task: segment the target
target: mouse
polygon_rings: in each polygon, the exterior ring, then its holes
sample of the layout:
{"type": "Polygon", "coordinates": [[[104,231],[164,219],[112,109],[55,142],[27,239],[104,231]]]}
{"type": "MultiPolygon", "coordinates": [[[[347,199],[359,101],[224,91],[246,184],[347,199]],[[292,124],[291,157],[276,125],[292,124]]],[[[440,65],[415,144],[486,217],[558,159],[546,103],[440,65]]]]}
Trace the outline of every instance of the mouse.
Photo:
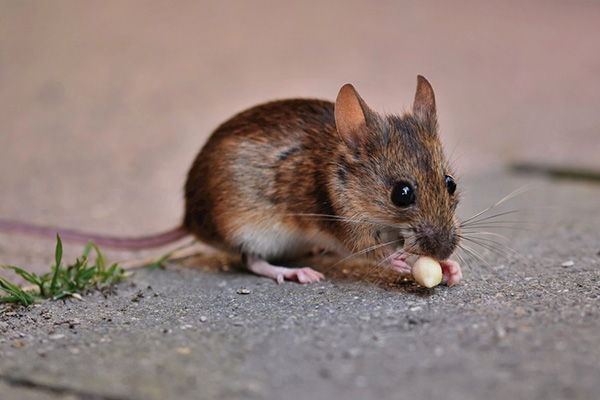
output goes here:
{"type": "Polygon", "coordinates": [[[258,105],[237,114],[217,127],[205,143],[190,167],[184,187],[185,207],[182,225],[165,232],[133,239],[90,234],[74,230],[38,226],[17,221],[0,221],[0,231],[54,236],[58,232],[62,239],[82,242],[91,240],[100,245],[118,248],[136,249],[160,246],[190,235],[215,248],[240,255],[243,266],[253,273],[271,278],[279,283],[288,280],[312,284],[324,278],[324,274],[309,267],[295,268],[285,267],[285,262],[319,249],[350,257],[359,255],[407,276],[412,270],[410,256],[429,256],[439,261],[445,284],[452,287],[463,279],[460,265],[450,258],[461,241],[460,224],[455,214],[459,199],[457,182],[445,157],[440,138],[434,90],[428,80],[419,74],[412,109],[402,114],[383,115],[370,108],[351,83],[341,86],[335,102],[313,99],[278,100],[258,105]]]}

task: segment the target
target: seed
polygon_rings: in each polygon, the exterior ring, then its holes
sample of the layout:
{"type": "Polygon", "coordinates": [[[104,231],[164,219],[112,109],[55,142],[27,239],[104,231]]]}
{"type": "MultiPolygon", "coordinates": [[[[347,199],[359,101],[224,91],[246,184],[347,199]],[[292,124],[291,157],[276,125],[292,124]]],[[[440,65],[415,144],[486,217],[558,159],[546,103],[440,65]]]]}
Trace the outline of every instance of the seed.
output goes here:
{"type": "Polygon", "coordinates": [[[424,287],[431,288],[438,285],[442,279],[442,270],[440,264],[434,259],[430,257],[425,256],[421,256],[413,263],[412,273],[415,280],[424,287]]]}

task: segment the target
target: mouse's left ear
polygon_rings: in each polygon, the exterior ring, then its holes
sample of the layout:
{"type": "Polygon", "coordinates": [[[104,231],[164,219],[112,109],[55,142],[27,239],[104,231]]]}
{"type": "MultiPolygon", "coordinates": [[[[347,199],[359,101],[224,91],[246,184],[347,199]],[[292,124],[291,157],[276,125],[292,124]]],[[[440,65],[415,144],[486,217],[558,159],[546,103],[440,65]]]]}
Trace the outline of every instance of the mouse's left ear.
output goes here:
{"type": "Polygon", "coordinates": [[[356,150],[366,143],[368,134],[367,125],[373,121],[375,114],[361,97],[352,85],[348,83],[341,88],[338,94],[335,105],[335,119],[337,131],[344,142],[351,149],[356,150]]]}
{"type": "Polygon", "coordinates": [[[418,75],[417,78],[417,87],[413,107],[413,114],[420,119],[425,119],[429,116],[436,116],[436,111],[435,98],[433,88],[425,77],[418,75]]]}

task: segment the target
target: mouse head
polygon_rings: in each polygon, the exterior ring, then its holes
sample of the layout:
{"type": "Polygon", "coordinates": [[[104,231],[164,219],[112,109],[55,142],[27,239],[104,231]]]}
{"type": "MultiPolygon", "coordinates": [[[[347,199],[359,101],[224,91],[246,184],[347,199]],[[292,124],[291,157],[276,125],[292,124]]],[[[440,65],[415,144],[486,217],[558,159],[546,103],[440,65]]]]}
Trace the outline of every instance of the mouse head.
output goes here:
{"type": "Polygon", "coordinates": [[[431,256],[439,260],[445,260],[453,253],[459,243],[459,225],[455,215],[458,199],[457,185],[444,156],[439,138],[434,92],[428,81],[424,77],[419,76],[412,112],[401,116],[383,116],[370,109],[351,84],[344,85],[338,95],[335,106],[335,118],[337,130],[343,143],[341,155],[334,166],[337,170],[334,190],[342,195],[337,204],[338,212],[347,219],[358,220],[365,223],[348,223],[344,238],[346,245],[354,252],[373,247],[372,253],[379,257],[387,257],[400,247],[410,254],[431,256]]]}

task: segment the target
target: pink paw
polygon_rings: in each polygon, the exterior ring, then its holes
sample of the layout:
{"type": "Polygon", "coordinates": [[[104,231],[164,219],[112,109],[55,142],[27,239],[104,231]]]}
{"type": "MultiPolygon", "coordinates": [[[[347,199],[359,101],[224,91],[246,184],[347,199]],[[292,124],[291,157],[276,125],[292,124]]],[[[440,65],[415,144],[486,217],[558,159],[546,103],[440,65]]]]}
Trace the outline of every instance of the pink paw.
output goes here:
{"type": "Polygon", "coordinates": [[[411,256],[409,254],[402,252],[397,252],[392,255],[390,259],[392,268],[399,273],[403,275],[410,275],[412,272],[412,266],[405,261],[411,256]]]}
{"type": "Polygon", "coordinates": [[[291,268],[287,268],[279,274],[278,274],[276,279],[279,284],[283,283],[284,279],[291,280],[295,280],[302,284],[319,282],[319,280],[325,278],[323,274],[308,267],[295,269],[291,268]]]}
{"type": "Polygon", "coordinates": [[[442,270],[442,281],[446,282],[446,286],[453,286],[459,283],[462,278],[462,274],[460,266],[458,263],[452,260],[446,260],[440,262],[442,270]]]}
{"type": "Polygon", "coordinates": [[[272,265],[259,257],[252,255],[248,255],[245,259],[244,264],[249,270],[259,275],[265,276],[276,280],[279,284],[283,283],[285,279],[290,280],[295,280],[301,283],[313,283],[325,278],[323,274],[308,267],[300,268],[290,268],[272,265]]]}

